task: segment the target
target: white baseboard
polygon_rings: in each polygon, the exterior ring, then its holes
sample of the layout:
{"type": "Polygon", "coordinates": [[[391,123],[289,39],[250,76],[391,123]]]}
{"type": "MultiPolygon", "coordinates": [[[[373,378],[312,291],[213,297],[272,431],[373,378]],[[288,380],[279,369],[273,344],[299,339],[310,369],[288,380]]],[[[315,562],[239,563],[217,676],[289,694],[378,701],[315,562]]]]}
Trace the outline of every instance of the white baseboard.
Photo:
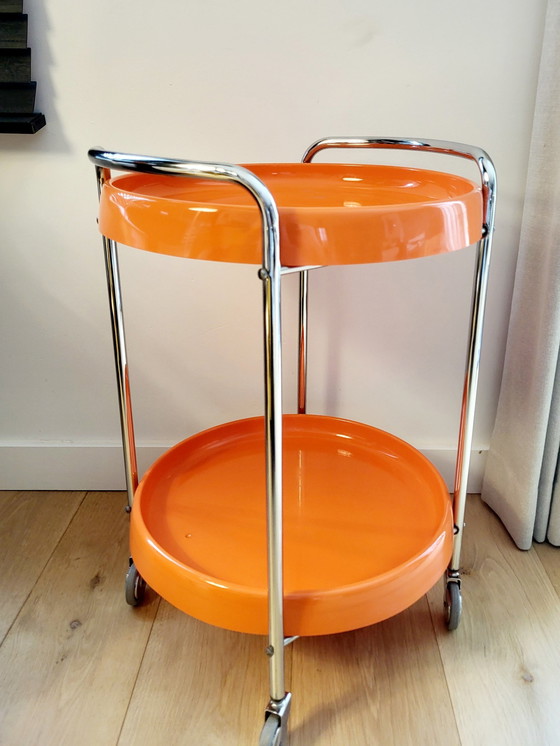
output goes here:
{"type": "MultiPolygon", "coordinates": [[[[76,490],[109,491],[125,489],[125,484],[122,448],[118,445],[46,445],[36,445],[0,446],[0,489],[9,490],[76,490]]],[[[166,446],[142,446],[137,448],[139,473],[143,474],[147,467],[166,450],[166,446]]]]}
{"type": "MultiPolygon", "coordinates": [[[[122,451],[118,445],[27,445],[0,445],[0,490],[121,490],[125,488],[122,451]]],[[[453,487],[455,460],[455,449],[421,449],[441,473],[450,491],[453,487]]],[[[482,480],[487,453],[486,449],[472,452],[468,490],[478,494],[481,490],[482,480]]],[[[150,464],[167,449],[164,445],[139,446],[137,450],[140,477],[150,464]]]]}

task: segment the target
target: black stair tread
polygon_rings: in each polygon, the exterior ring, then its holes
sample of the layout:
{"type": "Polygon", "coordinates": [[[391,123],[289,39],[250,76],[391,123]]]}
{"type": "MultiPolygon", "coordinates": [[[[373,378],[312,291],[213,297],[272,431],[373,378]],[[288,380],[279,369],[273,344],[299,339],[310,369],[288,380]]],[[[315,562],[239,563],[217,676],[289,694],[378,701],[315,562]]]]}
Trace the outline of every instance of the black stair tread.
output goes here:
{"type": "Polygon", "coordinates": [[[23,13],[23,0],[0,0],[0,14],[9,13],[23,13]]]}
{"type": "Polygon", "coordinates": [[[8,49],[0,49],[0,82],[31,82],[31,48],[26,48],[22,49],[16,48],[10,48],[8,49]]]}
{"type": "Polygon", "coordinates": [[[44,115],[38,111],[32,114],[0,114],[0,133],[25,134],[33,134],[45,126],[46,122],[44,115]]]}
{"type": "Polygon", "coordinates": [[[37,84],[35,81],[8,81],[6,82],[0,83],[0,90],[4,91],[13,90],[22,90],[35,89],[37,84]]]}
{"type": "Polygon", "coordinates": [[[37,82],[19,83],[0,83],[0,113],[5,114],[19,113],[20,114],[30,114],[34,112],[36,90],[37,82]]]}
{"type": "MultiPolygon", "coordinates": [[[[0,55],[3,55],[13,57],[19,57],[29,55],[31,51],[31,47],[12,47],[10,48],[0,48],[0,55]]],[[[1,23],[1,13],[0,15],[0,25],[1,23]]]]}
{"type": "Polygon", "coordinates": [[[27,48],[27,36],[28,18],[27,14],[19,13],[2,13],[0,16],[0,48],[27,48]]]}

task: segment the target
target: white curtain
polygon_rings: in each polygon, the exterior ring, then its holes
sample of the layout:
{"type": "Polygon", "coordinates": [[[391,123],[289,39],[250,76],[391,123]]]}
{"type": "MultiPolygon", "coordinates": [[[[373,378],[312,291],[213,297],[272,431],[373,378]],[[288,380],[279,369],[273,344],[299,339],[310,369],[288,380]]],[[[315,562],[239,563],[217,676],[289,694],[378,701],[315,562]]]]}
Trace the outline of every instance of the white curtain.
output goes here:
{"type": "Polygon", "coordinates": [[[482,497],[497,512],[520,549],[529,549],[533,540],[560,545],[560,163],[560,0],[549,0],[548,5],[539,78],[520,246],[502,385],[496,421],[484,479],[482,497]]]}

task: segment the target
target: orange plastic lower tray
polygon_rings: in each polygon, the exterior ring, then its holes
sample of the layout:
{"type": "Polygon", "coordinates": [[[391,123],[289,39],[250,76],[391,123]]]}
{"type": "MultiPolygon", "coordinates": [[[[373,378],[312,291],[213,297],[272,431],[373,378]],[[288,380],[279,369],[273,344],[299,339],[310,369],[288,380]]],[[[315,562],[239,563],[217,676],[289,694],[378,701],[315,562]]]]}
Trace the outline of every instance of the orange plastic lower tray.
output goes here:
{"type": "MultiPolygon", "coordinates": [[[[401,612],[423,595],[442,575],[450,559],[453,533],[451,503],[445,484],[433,465],[409,444],[385,432],[356,422],[315,415],[284,415],[284,538],[285,630],[288,635],[322,635],[366,626],[401,612]]],[[[146,473],[136,493],[131,522],[131,551],[139,572],[158,594],[186,613],[211,624],[243,632],[266,634],[268,621],[267,600],[265,488],[263,418],[254,418],[229,423],[197,434],[169,450],[146,473]]]]}

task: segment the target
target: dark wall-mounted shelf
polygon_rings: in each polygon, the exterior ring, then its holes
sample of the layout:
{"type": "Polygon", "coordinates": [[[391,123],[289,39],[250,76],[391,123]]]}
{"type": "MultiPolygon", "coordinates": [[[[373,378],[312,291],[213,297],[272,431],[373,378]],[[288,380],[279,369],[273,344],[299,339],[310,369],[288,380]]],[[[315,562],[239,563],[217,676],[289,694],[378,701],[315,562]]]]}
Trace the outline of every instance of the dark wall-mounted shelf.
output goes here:
{"type": "Polygon", "coordinates": [[[0,133],[33,134],[46,125],[45,115],[34,111],[37,83],[31,80],[31,51],[27,46],[28,16],[23,11],[23,0],[0,0],[0,133]]]}

